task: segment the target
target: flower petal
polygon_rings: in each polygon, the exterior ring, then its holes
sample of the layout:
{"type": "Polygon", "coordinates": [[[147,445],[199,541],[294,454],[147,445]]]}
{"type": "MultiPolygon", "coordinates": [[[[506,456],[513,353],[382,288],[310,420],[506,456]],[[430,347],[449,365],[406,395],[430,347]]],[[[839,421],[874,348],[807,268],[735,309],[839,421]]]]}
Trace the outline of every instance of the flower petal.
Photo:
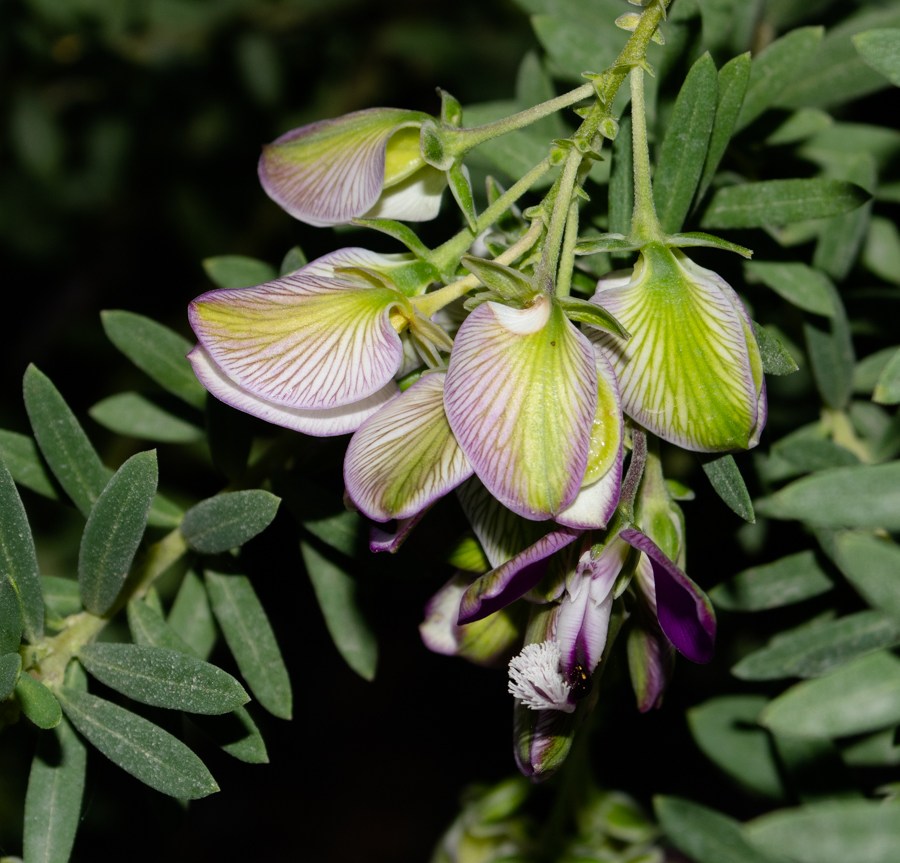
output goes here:
{"type": "Polygon", "coordinates": [[[396,553],[412,531],[429,509],[425,508],[417,514],[390,524],[385,529],[376,523],[371,524],[370,533],[369,550],[374,553],[383,552],[396,553]]]}
{"type": "Polygon", "coordinates": [[[402,255],[383,255],[361,247],[345,247],[325,255],[310,262],[293,275],[313,276],[329,278],[335,277],[335,270],[341,268],[365,268],[377,270],[385,269],[397,266],[399,262],[408,256],[402,255]]]}
{"type": "Polygon", "coordinates": [[[563,527],[552,531],[506,563],[477,579],[467,590],[460,605],[459,624],[469,623],[482,619],[521,597],[538,584],[543,577],[549,565],[549,558],[555,552],[573,542],[581,536],[581,532],[563,527]]]}
{"type": "Polygon", "coordinates": [[[335,119],[316,122],[291,131],[264,147],[258,166],[259,179],[266,193],[293,217],[317,227],[343,224],[370,211],[381,194],[385,178],[386,152],[389,140],[398,129],[419,124],[429,116],[418,112],[381,108],[375,108],[351,113],[335,119]]]}
{"type": "Polygon", "coordinates": [[[445,405],[450,426],[481,480],[501,503],[528,519],[541,520],[553,517],[574,500],[586,471],[593,420],[596,412],[598,385],[594,353],[587,339],[571,324],[550,297],[541,294],[530,308],[519,310],[488,301],[479,306],[460,327],[451,357],[445,388],[445,405]]]}
{"type": "Polygon", "coordinates": [[[712,659],[716,627],[715,615],[708,597],[693,581],[665,556],[655,543],[637,529],[626,529],[620,534],[621,538],[648,556],[652,566],[657,606],[657,617],[663,632],[678,651],[694,662],[705,663],[712,659]]]}
{"type": "Polygon", "coordinates": [[[759,393],[743,316],[736,311],[740,302],[729,286],[713,273],[690,262],[683,254],[653,243],[645,248],[629,284],[616,287],[602,280],[593,299],[616,317],[633,336],[628,342],[594,328],[588,328],[589,338],[602,348],[617,371],[625,413],[657,435],[686,449],[713,452],[752,447],[758,422],[759,393]]]}
{"type": "Polygon", "coordinates": [[[365,218],[381,218],[408,221],[427,221],[435,218],[439,213],[443,192],[447,185],[446,174],[427,165],[405,180],[385,190],[371,209],[365,214],[365,218]]]}
{"type": "Polygon", "coordinates": [[[291,408],[312,409],[334,408],[364,399],[387,385],[403,360],[400,337],[390,322],[390,310],[405,300],[390,288],[364,287],[348,280],[307,275],[301,272],[257,287],[211,291],[198,297],[189,307],[190,322],[201,343],[222,371],[242,388],[263,399],[291,408]]]}
{"type": "Polygon", "coordinates": [[[424,376],[376,415],[367,420],[350,441],[344,463],[344,478],[348,494],[359,509],[371,519],[381,522],[409,517],[427,507],[472,475],[472,469],[450,430],[443,408],[444,373],[433,373],[424,376]]]}
{"type": "Polygon", "coordinates": [[[380,410],[389,402],[399,396],[400,390],[393,381],[388,382],[384,387],[362,400],[335,408],[320,410],[307,410],[284,407],[265,400],[243,389],[226,376],[201,346],[197,345],[187,356],[199,381],[216,398],[236,409],[260,418],[270,423],[310,435],[326,437],[351,433],[357,430],[362,423],[380,410]]]}

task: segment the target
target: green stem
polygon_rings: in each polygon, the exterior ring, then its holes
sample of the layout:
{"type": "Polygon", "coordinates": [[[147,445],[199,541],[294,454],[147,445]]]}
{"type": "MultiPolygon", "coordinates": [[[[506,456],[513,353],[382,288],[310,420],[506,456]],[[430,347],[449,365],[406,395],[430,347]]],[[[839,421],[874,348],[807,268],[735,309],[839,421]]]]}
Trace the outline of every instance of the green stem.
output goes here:
{"type": "Polygon", "coordinates": [[[535,275],[534,285],[541,290],[555,281],[562,242],[579,168],[583,157],[581,153],[573,146],[569,152],[564,166],[559,188],[555,199],[549,227],[544,244],[542,256],[535,275]]]}
{"type": "Polygon", "coordinates": [[[634,184],[634,206],[630,239],[635,242],[661,241],[665,238],[655,210],[650,172],[649,150],[646,124],[643,83],[643,69],[636,67],[631,72],[633,162],[634,184]]]}
{"type": "Polygon", "coordinates": [[[578,240],[579,222],[579,206],[577,197],[574,195],[570,203],[562,249],[560,256],[555,292],[557,297],[567,297],[570,293],[575,257],[574,250],[578,240]]]}

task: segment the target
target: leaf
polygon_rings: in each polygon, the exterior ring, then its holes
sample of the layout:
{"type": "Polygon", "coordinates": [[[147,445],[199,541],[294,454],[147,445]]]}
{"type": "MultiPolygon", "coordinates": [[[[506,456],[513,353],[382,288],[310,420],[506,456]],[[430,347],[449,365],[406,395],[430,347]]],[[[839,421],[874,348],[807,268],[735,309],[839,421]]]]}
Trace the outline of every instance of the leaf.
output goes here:
{"type": "Polygon", "coordinates": [[[26,435],[0,429],[0,456],[6,464],[13,478],[18,484],[26,486],[37,493],[54,500],[59,499],[56,490],[41,458],[34,439],[26,435]]]}
{"type": "Polygon", "coordinates": [[[220,288],[231,289],[251,287],[272,281],[277,278],[277,271],[268,263],[257,259],[238,255],[226,255],[203,259],[203,267],[208,277],[220,288]]]}
{"type": "Polygon", "coordinates": [[[282,261],[279,271],[279,278],[295,272],[308,264],[308,259],[300,246],[293,246],[285,255],[282,261]]]}
{"type": "Polygon", "coordinates": [[[74,579],[51,576],[40,576],[46,617],[54,619],[54,628],[62,628],[63,618],[81,611],[83,607],[78,582],[74,579]]]}
{"type": "Polygon", "coordinates": [[[99,402],[89,409],[90,416],[101,425],[119,434],[155,441],[170,443],[191,443],[203,438],[204,432],[196,426],[179,418],[160,408],[139,394],[132,392],[125,392],[107,398],[99,402]]]}
{"type": "Polygon", "coordinates": [[[53,733],[45,732],[39,735],[36,753],[32,762],[25,802],[24,833],[24,859],[32,863],[68,863],[80,820],[87,761],[87,747],[66,720],[62,720],[53,733]]]}
{"type": "Polygon", "coordinates": [[[328,545],[351,557],[356,556],[362,536],[363,521],[357,512],[342,511],[336,515],[321,519],[302,522],[304,528],[328,545]]]}
{"type": "Polygon", "coordinates": [[[776,863],[773,859],[751,846],[744,838],[738,822],[718,812],[682,798],[662,796],[655,796],[653,800],[655,813],[666,835],[673,844],[697,863],[776,863]]]}
{"type": "Polygon", "coordinates": [[[791,634],[779,637],[777,642],[746,656],[732,668],[732,673],[742,680],[775,680],[790,677],[815,678],[862,655],[894,646],[900,642],[900,620],[894,620],[876,611],[863,611],[810,628],[804,628],[791,634]]]}
{"type": "Polygon", "coordinates": [[[184,799],[198,799],[220,790],[204,764],[187,746],[167,732],[145,719],[110,702],[67,687],[63,687],[58,691],[68,719],[85,738],[117,765],[141,781],[164,794],[184,799]]]}
{"type": "Polygon", "coordinates": [[[292,698],[290,681],[270,623],[249,580],[244,576],[229,576],[206,571],[205,581],[215,616],[241,672],[254,695],[263,707],[279,718],[290,719],[292,714],[292,698]]]}
{"type": "Polygon", "coordinates": [[[872,400],[880,404],[891,405],[900,403],[900,359],[895,355],[887,364],[879,377],[873,392],[872,400]]]}
{"type": "Polygon", "coordinates": [[[136,454],[126,461],[109,482],[94,506],[84,530],[79,553],[79,583],[85,607],[94,614],[103,615],[113,607],[129,570],[146,526],[151,504],[156,491],[158,472],[155,450],[136,454]]]}
{"type": "Polygon", "coordinates": [[[853,393],[871,394],[875,387],[881,374],[892,359],[900,354],[899,346],[893,346],[878,351],[858,361],[855,365],[853,379],[853,393]]]}
{"type": "Polygon", "coordinates": [[[192,507],[185,515],[181,525],[181,532],[189,547],[196,551],[206,554],[220,553],[242,545],[263,531],[273,521],[280,502],[279,498],[264,490],[253,489],[243,491],[223,493],[207,499],[192,507]]]}
{"type": "Polygon", "coordinates": [[[873,273],[884,280],[896,284],[900,284],[900,232],[894,222],[886,218],[878,216],[871,219],[862,258],[863,265],[873,273]]]}
{"type": "Polygon", "coordinates": [[[152,502],[148,517],[148,525],[152,527],[170,528],[174,528],[179,526],[183,518],[184,512],[180,507],[161,494],[157,493],[152,502]]]}
{"type": "Polygon", "coordinates": [[[744,278],[751,283],[761,282],[795,306],[810,312],[829,317],[835,315],[830,288],[830,281],[825,274],[803,263],[793,262],[748,261],[744,263],[744,278]]]}
{"type": "Polygon", "coordinates": [[[723,66],[718,73],[718,99],[713,126],[696,200],[699,203],[705,195],[712,181],[733,134],[738,117],[740,113],[750,76],[751,58],[749,52],[735,57],[723,66]]]}
{"type": "Polygon", "coordinates": [[[719,188],[700,221],[703,228],[746,228],[770,225],[776,226],[812,219],[819,219],[854,210],[872,197],[866,190],[853,184],[836,180],[818,178],[763,181],[719,188]]]}
{"type": "Polygon", "coordinates": [[[85,646],[78,653],[79,660],[93,676],[109,687],[141,703],[193,713],[216,715],[229,712],[246,703],[250,699],[237,680],[222,670],[195,657],[173,649],[140,645],[105,643],[85,646]]]}
{"type": "MultiPolygon", "coordinates": [[[[613,63],[626,42],[625,33],[608,25],[585,26],[580,16],[566,16],[534,15],[531,20],[536,36],[555,64],[573,80],[579,80],[582,72],[588,70],[603,70],[613,63]]],[[[595,8],[602,4],[592,4],[595,8]]]]}
{"type": "Polygon", "coordinates": [[[768,328],[753,321],[754,333],[756,337],[763,366],[763,371],[767,374],[779,376],[788,375],[798,370],[799,366],[776,336],[771,333],[768,328]]]}
{"type": "Polygon", "coordinates": [[[23,628],[27,639],[34,644],[43,634],[44,613],[42,592],[34,543],[26,514],[13,479],[2,460],[0,460],[0,610],[10,615],[11,626],[7,634],[7,622],[0,623],[0,652],[6,652],[7,642],[12,641],[14,650],[18,647],[19,636],[23,628]],[[10,606],[20,604],[20,610],[11,611],[10,606]]]}
{"type": "Polygon", "coordinates": [[[763,516],[780,519],[797,519],[818,527],[847,528],[870,528],[881,527],[888,530],[900,530],[900,461],[879,465],[863,465],[829,469],[793,482],[774,494],[755,502],[756,510],[763,516]]]}
{"type": "Polygon", "coordinates": [[[207,659],[217,640],[217,632],[204,583],[191,569],[185,575],[169,614],[167,622],[174,632],[202,659],[207,659]]]}
{"type": "Polygon", "coordinates": [[[803,474],[821,471],[830,468],[860,464],[857,455],[825,438],[793,438],[789,436],[772,447],[770,457],[760,464],[760,475],[770,482],[777,482],[803,474]]]}
{"type": "Polygon", "coordinates": [[[15,688],[15,695],[23,713],[38,727],[44,729],[51,729],[59,724],[62,716],[59,702],[45,686],[28,673],[20,673],[15,688]]]}
{"type": "Polygon", "coordinates": [[[760,722],[775,733],[798,737],[835,738],[868,732],[900,722],[900,659],[887,652],[877,652],[840,666],[825,676],[797,684],[773,700],[760,716],[760,722]]]}
{"type": "Polygon", "coordinates": [[[822,41],[824,27],[806,27],[794,30],[769,45],[753,58],[749,82],[741,111],[736,126],[738,131],[746,127],[777,101],[786,88],[796,79],[798,73],[809,61],[822,41]]]}
{"type": "Polygon", "coordinates": [[[695,741],[704,754],[726,773],[745,787],[759,794],[776,799],[783,799],[784,791],[767,732],[756,725],[756,718],[768,702],[768,698],[760,695],[732,695],[714,698],[687,711],[688,723],[695,741]]]}
{"type": "Polygon", "coordinates": [[[192,344],[174,331],[146,317],[131,312],[118,310],[101,311],[102,324],[108,338],[131,361],[164,389],[196,408],[203,409],[206,402],[206,391],[195,377],[186,355],[192,349],[192,344]]]}
{"type": "Polygon", "coordinates": [[[727,610],[748,612],[766,610],[800,602],[831,590],[834,584],[820,568],[812,551],[805,551],[779,559],[772,563],[747,569],[713,588],[708,595],[716,606],[727,610]]]}
{"type": "Polygon", "coordinates": [[[468,168],[460,163],[454,163],[447,172],[447,177],[452,194],[463,214],[472,232],[477,232],[477,215],[468,168]]]}
{"type": "Polygon", "coordinates": [[[24,376],[24,394],[25,404],[38,445],[49,467],[62,487],[85,517],[89,516],[93,506],[108,482],[112,472],[104,466],[78,421],[52,382],[34,366],[30,364],[24,376]]]}
{"type": "Polygon", "coordinates": [[[900,621],[900,580],[897,575],[900,570],[900,548],[893,542],[871,535],[847,532],[835,536],[835,561],[842,573],[861,596],[872,606],[900,621]]]}
{"type": "Polygon", "coordinates": [[[852,37],[852,41],[857,51],[866,64],[882,74],[895,86],[900,86],[900,29],[894,28],[886,28],[859,33],[852,37]]]}
{"type": "Polygon", "coordinates": [[[4,701],[12,695],[17,683],[21,670],[21,655],[17,652],[12,652],[4,655],[0,656],[0,702],[4,701]]]}
{"type": "Polygon", "coordinates": [[[321,610],[330,634],[340,654],[354,671],[366,680],[374,680],[378,652],[376,639],[360,611],[356,601],[356,584],[352,578],[320,554],[310,545],[301,542],[301,552],[321,610]]]}
{"type": "Polygon", "coordinates": [[[190,716],[190,720],[215,744],[228,754],[246,763],[257,764],[270,763],[265,743],[259,730],[246,708],[240,707],[233,712],[219,716],[210,716],[195,714],[190,716]]]}
{"type": "Polygon", "coordinates": [[[713,454],[708,455],[704,454],[699,456],[703,470],[715,490],[730,509],[746,521],[753,523],[755,519],[753,505],[739,470],[732,456],[728,454],[723,455],[713,454]]]}
{"type": "Polygon", "coordinates": [[[804,333],[808,355],[817,387],[826,405],[836,410],[843,410],[848,404],[852,395],[855,358],[849,324],[840,296],[832,284],[828,283],[827,287],[831,295],[831,302],[834,312],[827,329],[821,328],[809,321],[804,322],[804,333]]]}
{"type": "Polygon", "coordinates": [[[870,800],[829,800],[768,813],[745,824],[745,836],[762,851],[783,856],[802,863],[895,863],[900,842],[900,801],[882,802],[870,800]]]}
{"type": "Polygon", "coordinates": [[[146,602],[138,599],[133,599],[128,603],[127,611],[129,630],[135,644],[143,646],[158,647],[181,652],[199,658],[191,646],[186,643],[165,620],[161,613],[146,602]]]}
{"type": "Polygon", "coordinates": [[[841,757],[849,767],[876,767],[895,766],[900,764],[900,744],[894,744],[896,729],[887,729],[856,741],[841,750],[841,757]]]}
{"type": "Polygon", "coordinates": [[[530,279],[520,272],[512,268],[490,261],[468,255],[464,255],[461,260],[461,264],[479,279],[485,286],[506,299],[530,299],[537,293],[530,279]]]}
{"type": "Polygon", "coordinates": [[[679,231],[688,213],[705,164],[716,112],[718,97],[718,78],[715,65],[709,53],[705,53],[692,66],[679,93],[660,148],[653,184],[653,191],[658,218],[665,234],[673,234],[679,231]]]}
{"type": "Polygon", "coordinates": [[[766,139],[765,143],[770,146],[783,145],[802,141],[831,126],[834,122],[832,117],[824,111],[814,108],[802,108],[794,113],[786,120],[771,134],[766,139]]]}

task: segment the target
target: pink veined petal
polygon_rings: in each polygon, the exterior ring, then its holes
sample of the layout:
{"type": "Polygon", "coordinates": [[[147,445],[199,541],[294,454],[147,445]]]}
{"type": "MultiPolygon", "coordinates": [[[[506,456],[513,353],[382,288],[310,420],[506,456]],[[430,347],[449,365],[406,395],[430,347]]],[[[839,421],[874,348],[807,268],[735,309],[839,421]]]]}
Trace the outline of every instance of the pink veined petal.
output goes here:
{"type": "Polygon", "coordinates": [[[597,371],[593,350],[585,337],[570,322],[550,297],[541,294],[529,308],[519,310],[491,302],[482,303],[462,324],[456,338],[445,383],[445,407],[451,428],[482,482],[503,505],[525,517],[536,520],[552,519],[575,499],[587,467],[591,432],[597,405],[597,371]]]}
{"type": "Polygon", "coordinates": [[[293,275],[313,276],[318,277],[331,278],[335,276],[335,268],[362,267],[368,267],[372,268],[396,266],[398,256],[381,254],[359,247],[346,247],[327,254],[308,263],[293,275]]]}
{"type": "Polygon", "coordinates": [[[232,407],[276,425],[314,436],[325,437],[352,433],[367,419],[379,411],[389,402],[400,394],[399,388],[392,380],[375,393],[357,402],[336,408],[320,410],[308,410],[288,408],[267,401],[243,389],[226,376],[199,344],[187,356],[199,381],[213,396],[232,407]]]}
{"type": "Polygon", "coordinates": [[[314,123],[291,131],[264,147],[258,166],[259,179],[266,193],[293,217],[317,227],[344,224],[372,209],[381,194],[384,181],[387,145],[392,135],[401,127],[419,124],[428,115],[399,109],[373,108],[314,123]]]}
{"type": "Polygon", "coordinates": [[[344,465],[344,478],[348,494],[359,509],[371,519],[381,522],[406,518],[429,506],[472,475],[472,469],[450,430],[443,408],[444,373],[435,372],[424,376],[389,405],[364,423],[349,443],[344,465]]]}
{"type": "Polygon", "coordinates": [[[556,516],[556,521],[560,524],[584,530],[605,528],[615,512],[620,496],[622,472],[622,462],[621,457],[614,467],[603,478],[588,486],[580,489],[574,501],[556,516]]]}
{"type": "Polygon", "coordinates": [[[365,214],[365,218],[385,218],[404,221],[427,221],[435,218],[439,213],[443,192],[447,185],[446,174],[427,165],[402,182],[385,190],[370,211],[365,214]]]}
{"type": "Polygon", "coordinates": [[[384,387],[391,379],[402,361],[402,347],[399,335],[390,322],[390,309],[404,304],[403,296],[388,288],[364,287],[348,280],[307,275],[300,272],[257,287],[229,290],[214,290],[200,296],[189,307],[189,320],[200,342],[219,368],[236,384],[260,398],[289,408],[312,409],[336,408],[366,398],[384,387]]]}

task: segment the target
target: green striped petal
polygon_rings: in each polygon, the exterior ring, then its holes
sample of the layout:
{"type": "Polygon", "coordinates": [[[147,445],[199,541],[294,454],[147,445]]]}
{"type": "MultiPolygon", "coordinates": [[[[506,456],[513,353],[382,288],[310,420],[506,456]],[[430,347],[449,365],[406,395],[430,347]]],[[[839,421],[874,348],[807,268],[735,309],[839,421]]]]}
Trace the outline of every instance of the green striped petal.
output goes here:
{"type": "Polygon", "coordinates": [[[747,449],[756,444],[765,421],[765,393],[760,356],[752,327],[739,299],[729,285],[716,274],[691,262],[684,254],[655,243],[645,246],[630,279],[601,279],[594,300],[615,316],[633,336],[628,342],[595,328],[585,327],[590,338],[607,355],[617,373],[624,412],[662,438],[690,450],[711,452],[747,449]]]}
{"type": "Polygon", "coordinates": [[[375,108],[351,113],[335,119],[316,122],[291,131],[264,147],[258,166],[259,178],[267,194],[293,217],[318,227],[348,223],[353,218],[366,215],[377,204],[384,188],[401,186],[426,166],[418,151],[418,127],[429,116],[420,112],[381,108],[375,108]]]}
{"type": "Polygon", "coordinates": [[[444,401],[449,424],[479,478],[502,505],[533,521],[551,518],[573,502],[585,476],[597,403],[598,382],[593,347],[568,319],[550,296],[540,294],[529,308],[517,309],[491,302],[482,303],[465,321],[457,334],[446,378],[444,401]]]}
{"type": "Polygon", "coordinates": [[[444,372],[426,375],[364,423],[352,438],[347,450],[344,466],[345,485],[351,500],[368,517],[379,522],[406,518],[424,509],[472,475],[472,469],[450,430],[443,408],[444,372]]]}

